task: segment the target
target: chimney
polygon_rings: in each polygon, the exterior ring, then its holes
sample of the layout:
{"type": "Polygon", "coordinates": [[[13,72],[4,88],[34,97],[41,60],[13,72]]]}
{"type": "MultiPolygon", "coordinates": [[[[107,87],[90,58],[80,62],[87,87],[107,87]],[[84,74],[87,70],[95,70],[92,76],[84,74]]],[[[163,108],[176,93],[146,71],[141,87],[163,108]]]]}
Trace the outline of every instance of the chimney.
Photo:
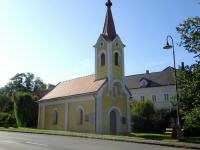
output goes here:
{"type": "Polygon", "coordinates": [[[146,74],[149,74],[150,73],[149,70],[146,70],[146,74]]]}
{"type": "Polygon", "coordinates": [[[181,70],[184,70],[185,68],[184,62],[181,62],[181,70]]]}

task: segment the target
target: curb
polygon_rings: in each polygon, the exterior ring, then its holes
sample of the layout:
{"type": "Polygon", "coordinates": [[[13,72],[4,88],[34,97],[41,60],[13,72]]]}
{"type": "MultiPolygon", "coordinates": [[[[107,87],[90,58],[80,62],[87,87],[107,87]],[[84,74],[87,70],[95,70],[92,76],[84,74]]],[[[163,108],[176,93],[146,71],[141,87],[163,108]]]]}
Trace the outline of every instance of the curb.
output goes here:
{"type": "Polygon", "coordinates": [[[100,137],[87,136],[81,135],[71,135],[55,133],[44,133],[40,132],[26,131],[8,130],[0,129],[0,131],[11,132],[28,133],[36,134],[53,135],[65,136],[72,137],[86,138],[91,139],[106,140],[113,141],[124,142],[131,143],[144,144],[153,145],[166,146],[171,147],[184,148],[195,149],[199,150],[200,148],[200,144],[182,143],[184,142],[179,143],[165,142],[158,141],[154,140],[142,140],[126,139],[114,138],[100,137]]]}

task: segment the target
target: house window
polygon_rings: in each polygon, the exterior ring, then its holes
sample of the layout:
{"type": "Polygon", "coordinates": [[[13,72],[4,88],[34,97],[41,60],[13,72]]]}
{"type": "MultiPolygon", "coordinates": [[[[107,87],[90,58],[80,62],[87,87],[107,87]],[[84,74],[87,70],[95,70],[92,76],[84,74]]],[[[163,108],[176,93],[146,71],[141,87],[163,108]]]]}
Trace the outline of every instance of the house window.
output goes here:
{"type": "Polygon", "coordinates": [[[119,54],[116,52],[114,55],[115,65],[118,66],[119,66],[119,54]]]}
{"type": "Polygon", "coordinates": [[[144,101],[145,97],[143,96],[140,97],[141,101],[144,101]]]}
{"type": "Polygon", "coordinates": [[[169,95],[168,94],[164,94],[164,98],[165,102],[168,102],[169,100],[169,95]]]}
{"type": "Polygon", "coordinates": [[[101,66],[105,66],[105,54],[103,52],[101,55],[101,66]]]}
{"type": "Polygon", "coordinates": [[[120,83],[115,83],[113,87],[113,98],[118,98],[120,95],[120,91],[121,93],[120,88],[120,83]]]}
{"type": "Polygon", "coordinates": [[[53,113],[53,124],[56,125],[58,124],[58,110],[54,110],[53,113]]]}
{"type": "Polygon", "coordinates": [[[83,123],[83,109],[82,108],[78,108],[77,113],[78,123],[77,121],[78,125],[82,125],[83,123]]]}
{"type": "Polygon", "coordinates": [[[157,98],[156,95],[152,95],[152,98],[153,102],[156,102],[157,98]]]}

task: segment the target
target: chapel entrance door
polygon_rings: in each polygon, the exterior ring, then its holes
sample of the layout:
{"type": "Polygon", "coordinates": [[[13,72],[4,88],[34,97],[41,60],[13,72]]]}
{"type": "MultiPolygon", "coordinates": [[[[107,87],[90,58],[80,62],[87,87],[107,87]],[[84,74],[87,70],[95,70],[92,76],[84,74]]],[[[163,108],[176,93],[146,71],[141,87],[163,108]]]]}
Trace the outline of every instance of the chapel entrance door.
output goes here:
{"type": "Polygon", "coordinates": [[[115,111],[113,109],[110,113],[110,134],[114,134],[113,135],[117,134],[117,115],[115,111]]]}

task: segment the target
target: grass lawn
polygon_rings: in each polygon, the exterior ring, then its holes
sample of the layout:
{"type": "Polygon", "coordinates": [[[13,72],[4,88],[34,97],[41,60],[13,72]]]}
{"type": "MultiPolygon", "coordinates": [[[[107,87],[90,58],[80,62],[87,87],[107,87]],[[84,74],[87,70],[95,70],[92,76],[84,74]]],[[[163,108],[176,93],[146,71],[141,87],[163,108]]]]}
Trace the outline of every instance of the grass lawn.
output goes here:
{"type": "Polygon", "coordinates": [[[191,143],[200,144],[200,137],[185,137],[182,139],[173,139],[171,138],[171,134],[167,133],[162,134],[146,133],[133,133],[132,132],[131,137],[136,137],[141,139],[150,140],[164,141],[167,142],[182,142],[191,143]]]}
{"type": "Polygon", "coordinates": [[[11,131],[18,131],[34,133],[47,134],[57,135],[70,136],[74,136],[92,138],[109,139],[130,139],[140,141],[153,140],[165,142],[173,142],[177,143],[181,142],[192,143],[200,144],[200,137],[190,137],[182,139],[173,139],[171,138],[171,134],[167,133],[163,134],[145,133],[132,133],[128,136],[114,135],[107,135],[95,134],[85,133],[66,131],[58,131],[48,130],[29,128],[6,128],[0,127],[0,130],[11,131]]]}

